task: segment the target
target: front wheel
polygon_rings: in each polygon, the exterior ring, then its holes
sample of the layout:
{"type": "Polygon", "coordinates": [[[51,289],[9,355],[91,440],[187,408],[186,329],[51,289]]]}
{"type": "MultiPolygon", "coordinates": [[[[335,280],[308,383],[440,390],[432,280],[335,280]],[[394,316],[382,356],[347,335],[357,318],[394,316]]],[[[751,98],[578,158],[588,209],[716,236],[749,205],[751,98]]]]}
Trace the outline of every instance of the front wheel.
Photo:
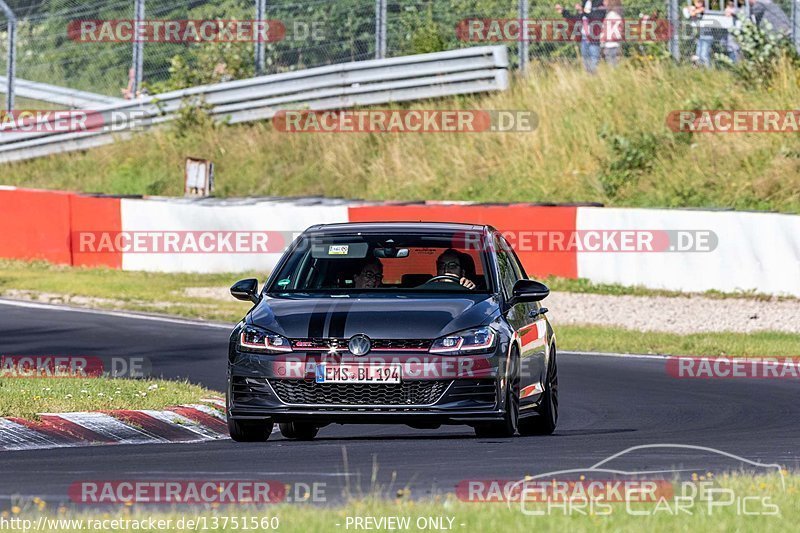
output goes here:
{"type": "Polygon", "coordinates": [[[237,442],[263,442],[268,440],[272,432],[274,425],[273,421],[261,420],[238,420],[228,417],[227,422],[230,437],[237,442]]]}
{"type": "Polygon", "coordinates": [[[294,421],[286,423],[280,423],[279,426],[283,438],[301,440],[312,440],[317,434],[319,428],[311,423],[294,421]]]}
{"type": "Polygon", "coordinates": [[[537,415],[520,420],[520,434],[525,436],[534,435],[551,435],[555,430],[558,419],[558,377],[555,350],[553,350],[550,364],[548,370],[547,380],[540,405],[537,409],[537,415]]]}

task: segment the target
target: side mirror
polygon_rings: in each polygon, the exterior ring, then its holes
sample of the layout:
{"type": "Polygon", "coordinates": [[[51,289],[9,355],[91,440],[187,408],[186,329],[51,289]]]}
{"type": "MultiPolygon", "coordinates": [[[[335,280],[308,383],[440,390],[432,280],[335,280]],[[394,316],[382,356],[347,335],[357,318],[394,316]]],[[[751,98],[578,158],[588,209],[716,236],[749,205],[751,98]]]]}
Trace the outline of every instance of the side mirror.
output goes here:
{"type": "Polygon", "coordinates": [[[549,295],[550,291],[546,285],[537,281],[526,279],[521,279],[516,282],[513,288],[512,297],[509,302],[509,305],[526,302],[534,302],[543,300],[549,295]]]}
{"type": "Polygon", "coordinates": [[[257,304],[260,300],[258,292],[258,279],[251,279],[238,280],[230,289],[231,295],[238,300],[246,301],[250,301],[257,304]]]}

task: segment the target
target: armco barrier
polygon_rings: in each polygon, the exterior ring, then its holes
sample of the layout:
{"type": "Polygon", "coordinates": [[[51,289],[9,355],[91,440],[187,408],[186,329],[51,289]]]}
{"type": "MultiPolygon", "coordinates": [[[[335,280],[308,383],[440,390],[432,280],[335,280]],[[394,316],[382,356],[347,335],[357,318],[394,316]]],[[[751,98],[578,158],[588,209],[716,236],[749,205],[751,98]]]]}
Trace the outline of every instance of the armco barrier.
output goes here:
{"type": "Polygon", "coordinates": [[[490,224],[504,232],[549,232],[566,233],[599,230],[680,230],[713,232],[716,242],[713,251],[658,252],[654,253],[633,252],[544,251],[516,246],[528,274],[538,277],[553,275],[568,278],[586,278],[592,281],[683,291],[755,291],[761,293],[800,296],[800,216],[764,213],[556,206],[453,204],[376,204],[320,199],[240,199],[236,200],[136,199],[101,198],[51,191],[37,191],[0,187],[0,258],[41,259],[56,263],[163,272],[217,272],[270,271],[280,253],[163,253],[86,252],[75,246],[75,235],[82,232],[211,231],[273,231],[299,233],[312,224],[354,221],[442,221],[490,224]]]}
{"type": "Polygon", "coordinates": [[[508,88],[508,58],[506,46],[502,45],[476,47],[384,59],[352,62],[194,87],[131,100],[116,100],[112,103],[90,106],[94,120],[102,118],[102,124],[116,127],[90,131],[62,132],[43,119],[37,131],[6,132],[0,139],[0,164],[76,150],[84,150],[111,143],[118,139],[131,135],[131,129],[138,130],[173,120],[186,99],[201,97],[211,106],[210,114],[231,124],[272,119],[280,109],[327,110],[422,100],[492,91],[502,91],[508,88]],[[121,121],[122,117],[138,119],[121,121]]]}

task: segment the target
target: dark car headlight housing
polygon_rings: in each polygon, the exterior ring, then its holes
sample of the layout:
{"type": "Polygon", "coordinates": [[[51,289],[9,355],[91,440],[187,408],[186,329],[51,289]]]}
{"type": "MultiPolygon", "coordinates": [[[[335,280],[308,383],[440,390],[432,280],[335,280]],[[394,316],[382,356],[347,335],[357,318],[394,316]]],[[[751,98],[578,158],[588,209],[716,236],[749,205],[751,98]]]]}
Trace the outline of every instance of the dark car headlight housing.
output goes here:
{"type": "Polygon", "coordinates": [[[285,337],[254,326],[246,325],[241,329],[238,346],[240,350],[244,352],[265,353],[277,353],[292,352],[291,342],[285,337]]]}
{"type": "Polygon", "coordinates": [[[431,353],[447,355],[453,355],[483,353],[491,351],[495,348],[498,335],[491,327],[480,327],[461,331],[436,339],[433,343],[429,351],[431,353]]]}

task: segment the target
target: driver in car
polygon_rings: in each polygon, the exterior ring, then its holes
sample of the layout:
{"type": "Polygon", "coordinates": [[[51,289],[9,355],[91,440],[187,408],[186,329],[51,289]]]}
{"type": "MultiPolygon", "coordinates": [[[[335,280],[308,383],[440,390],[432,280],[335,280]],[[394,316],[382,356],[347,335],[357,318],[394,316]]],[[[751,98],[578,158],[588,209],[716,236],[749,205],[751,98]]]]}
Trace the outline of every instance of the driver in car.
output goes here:
{"type": "Polygon", "coordinates": [[[380,287],[383,277],[383,264],[377,259],[372,259],[363,264],[360,271],[353,276],[354,285],[356,289],[370,289],[380,287]]]}
{"type": "Polygon", "coordinates": [[[447,249],[437,259],[437,276],[431,281],[436,282],[448,282],[457,283],[470,290],[475,289],[476,284],[465,276],[465,269],[462,263],[461,254],[457,251],[453,249],[447,249]]]}

